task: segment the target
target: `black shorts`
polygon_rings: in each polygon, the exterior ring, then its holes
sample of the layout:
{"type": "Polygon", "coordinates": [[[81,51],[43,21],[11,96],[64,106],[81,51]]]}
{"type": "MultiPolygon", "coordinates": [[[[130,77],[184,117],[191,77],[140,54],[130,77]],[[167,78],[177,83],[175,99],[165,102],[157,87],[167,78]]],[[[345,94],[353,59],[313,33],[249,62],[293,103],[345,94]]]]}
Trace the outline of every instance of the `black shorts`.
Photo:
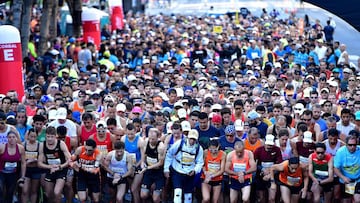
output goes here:
{"type": "Polygon", "coordinates": [[[87,174],[89,175],[84,174],[82,174],[86,172],[80,172],[78,173],[77,184],[77,190],[80,191],[86,191],[87,189],[92,193],[99,193],[100,191],[100,177],[99,175],[87,174]]]}
{"type": "Polygon", "coordinates": [[[165,184],[165,179],[162,170],[148,170],[144,172],[144,174],[143,179],[141,187],[143,189],[150,189],[152,184],[156,183],[155,184],[155,190],[162,190],[165,184]]]}
{"type": "Polygon", "coordinates": [[[27,167],[26,170],[25,177],[30,178],[28,179],[33,179],[38,180],[42,177],[40,176],[46,172],[42,169],[37,167],[27,167]]]}
{"type": "Polygon", "coordinates": [[[265,181],[261,178],[264,178],[260,176],[257,176],[255,181],[254,182],[254,183],[256,190],[261,190],[259,191],[268,190],[270,188],[271,184],[270,179],[269,181],[265,181]]]}
{"type": "Polygon", "coordinates": [[[299,186],[290,186],[285,184],[280,181],[278,182],[280,186],[284,186],[288,188],[289,188],[291,194],[293,195],[300,194],[300,192],[303,188],[303,185],[299,186]]]}
{"type": "Polygon", "coordinates": [[[114,179],[110,177],[107,177],[107,182],[110,187],[110,188],[115,189],[117,189],[117,186],[121,184],[127,184],[127,178],[125,178],[121,179],[118,183],[114,184],[113,185],[113,181],[114,179]]]}
{"type": "Polygon", "coordinates": [[[339,177],[334,177],[333,181],[333,185],[340,185],[339,177]]]}
{"type": "Polygon", "coordinates": [[[216,181],[209,181],[208,183],[204,183],[204,181],[203,183],[204,179],[202,179],[202,183],[207,184],[208,184],[212,187],[223,185],[222,184],[223,181],[222,180],[216,181]]]}
{"type": "Polygon", "coordinates": [[[45,177],[45,181],[50,182],[56,182],[57,179],[61,179],[66,180],[66,179],[68,168],[65,168],[59,171],[54,172],[56,173],[50,173],[49,169],[46,173],[45,177]]]}
{"type": "MultiPolygon", "coordinates": [[[[345,192],[345,184],[341,183],[340,184],[341,190],[341,194],[343,198],[351,198],[354,196],[345,192]]],[[[355,194],[360,194],[360,182],[358,182],[355,186],[355,194]]]]}
{"type": "MultiPolygon", "coordinates": [[[[333,188],[334,185],[332,181],[331,183],[322,184],[320,185],[319,183],[319,185],[325,193],[327,192],[331,192],[333,188]]],[[[308,186],[309,190],[307,191],[311,192],[311,190],[313,182],[310,178],[309,181],[309,188],[308,186]]]]}

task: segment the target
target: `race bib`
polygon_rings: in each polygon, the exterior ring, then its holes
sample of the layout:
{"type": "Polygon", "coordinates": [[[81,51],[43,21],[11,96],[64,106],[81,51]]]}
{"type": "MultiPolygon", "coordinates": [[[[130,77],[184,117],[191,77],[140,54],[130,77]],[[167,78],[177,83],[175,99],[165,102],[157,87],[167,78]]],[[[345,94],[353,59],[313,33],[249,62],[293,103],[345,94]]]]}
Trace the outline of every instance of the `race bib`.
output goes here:
{"type": "Polygon", "coordinates": [[[354,195],[355,194],[355,190],[356,182],[353,183],[345,184],[345,191],[347,194],[354,195]]]}
{"type": "Polygon", "coordinates": [[[328,171],[315,170],[314,174],[319,178],[322,179],[326,179],[329,175],[328,171]]]}
{"type": "Polygon", "coordinates": [[[300,177],[293,177],[289,176],[287,177],[288,183],[288,185],[292,186],[296,185],[300,183],[300,177]]]}
{"type": "Polygon", "coordinates": [[[148,166],[156,165],[155,164],[159,161],[155,158],[152,158],[147,156],[146,161],[148,166]]]}
{"type": "Polygon", "coordinates": [[[219,171],[221,167],[220,163],[208,163],[208,171],[213,174],[219,171]]]}
{"type": "Polygon", "coordinates": [[[108,152],[107,145],[98,145],[97,147],[101,153],[102,155],[106,155],[108,152]]]}
{"type": "Polygon", "coordinates": [[[16,169],[17,165],[17,162],[5,162],[4,170],[8,171],[12,171],[16,169]]]}
{"type": "Polygon", "coordinates": [[[258,58],[258,53],[256,52],[255,52],[251,53],[252,60],[253,59],[258,58]]]}
{"type": "Polygon", "coordinates": [[[124,168],[114,167],[113,166],[112,170],[115,174],[116,173],[120,175],[124,175],[125,173],[125,172],[124,168]]]}
{"type": "Polygon", "coordinates": [[[234,163],[233,166],[233,171],[236,172],[245,172],[246,170],[246,164],[242,163],[234,163]]]}
{"type": "Polygon", "coordinates": [[[275,163],[273,162],[262,162],[261,164],[262,168],[267,169],[265,168],[269,168],[275,163]]]}
{"type": "Polygon", "coordinates": [[[308,164],[309,160],[307,157],[301,156],[299,157],[300,163],[304,164],[308,164]]]}
{"type": "Polygon", "coordinates": [[[94,165],[90,165],[82,164],[82,169],[86,171],[91,170],[93,170],[95,166],[94,165]]]}
{"type": "Polygon", "coordinates": [[[136,164],[136,154],[134,153],[129,153],[130,156],[132,160],[133,164],[136,164]]]}
{"type": "Polygon", "coordinates": [[[26,151],[25,154],[25,159],[28,160],[36,160],[38,156],[38,152],[34,152],[26,151]]]}
{"type": "Polygon", "coordinates": [[[195,155],[192,155],[186,152],[182,152],[182,163],[185,164],[191,164],[193,163],[195,159],[195,155]]]}
{"type": "Polygon", "coordinates": [[[49,165],[60,165],[61,164],[61,160],[59,159],[48,159],[47,161],[49,165]]]}

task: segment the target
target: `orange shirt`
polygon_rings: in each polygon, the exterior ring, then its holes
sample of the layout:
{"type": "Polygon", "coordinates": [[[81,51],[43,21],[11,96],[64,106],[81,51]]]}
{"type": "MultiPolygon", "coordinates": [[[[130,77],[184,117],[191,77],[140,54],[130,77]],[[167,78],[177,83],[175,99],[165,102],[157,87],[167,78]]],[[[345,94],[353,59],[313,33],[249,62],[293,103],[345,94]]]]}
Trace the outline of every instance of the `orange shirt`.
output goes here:
{"type": "Polygon", "coordinates": [[[248,139],[245,139],[244,144],[244,148],[254,153],[255,150],[261,146],[262,146],[262,144],[259,138],[258,140],[257,140],[255,144],[251,144],[248,139]]]}
{"type": "Polygon", "coordinates": [[[81,151],[81,152],[78,157],[79,157],[79,162],[82,166],[82,168],[93,169],[95,168],[96,157],[100,154],[100,152],[96,147],[92,155],[87,155],[85,150],[85,146],[82,146],[81,151]]]}
{"type": "Polygon", "coordinates": [[[291,173],[289,170],[289,166],[288,168],[289,161],[286,161],[284,166],[284,170],[283,171],[279,173],[279,181],[289,186],[292,186],[297,187],[301,186],[303,180],[303,176],[301,167],[299,166],[294,173],[291,173]]]}
{"type": "MultiPolygon", "coordinates": [[[[208,171],[214,174],[221,169],[221,163],[222,157],[224,153],[222,150],[219,150],[218,155],[215,157],[212,156],[210,151],[208,149],[208,151],[205,158],[204,163],[205,171],[208,171]]],[[[222,179],[222,175],[211,178],[211,181],[221,181],[222,179]]],[[[201,177],[203,180],[205,177],[205,175],[203,173],[201,177]]]]}
{"type": "MultiPolygon", "coordinates": [[[[230,169],[235,172],[241,172],[239,171],[245,172],[250,168],[249,157],[249,155],[250,151],[245,149],[244,148],[243,157],[239,159],[236,154],[235,151],[233,151],[231,159],[231,163],[230,169]]],[[[244,177],[244,179],[250,179],[252,176],[252,174],[246,174],[244,177]]],[[[232,175],[231,178],[237,179],[240,178],[236,175],[232,175]]]]}
{"type": "Polygon", "coordinates": [[[78,112],[83,113],[84,112],[84,108],[82,106],[81,108],[78,101],[75,101],[73,107],[72,111],[74,112],[78,112]]]}

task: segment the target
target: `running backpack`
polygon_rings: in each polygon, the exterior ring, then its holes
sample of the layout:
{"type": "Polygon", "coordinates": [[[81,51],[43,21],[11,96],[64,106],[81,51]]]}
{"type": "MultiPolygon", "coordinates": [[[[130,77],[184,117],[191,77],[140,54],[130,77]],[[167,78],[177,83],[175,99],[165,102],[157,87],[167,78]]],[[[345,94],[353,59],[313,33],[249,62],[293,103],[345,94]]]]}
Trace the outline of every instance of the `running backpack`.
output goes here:
{"type": "MultiPolygon", "coordinates": [[[[185,140],[183,137],[181,140],[180,147],[179,145],[177,152],[176,150],[175,157],[181,150],[182,152],[182,148],[185,142],[185,140]]],[[[196,143],[196,148],[195,159],[196,159],[200,149],[200,144],[198,143],[196,143]]]]}

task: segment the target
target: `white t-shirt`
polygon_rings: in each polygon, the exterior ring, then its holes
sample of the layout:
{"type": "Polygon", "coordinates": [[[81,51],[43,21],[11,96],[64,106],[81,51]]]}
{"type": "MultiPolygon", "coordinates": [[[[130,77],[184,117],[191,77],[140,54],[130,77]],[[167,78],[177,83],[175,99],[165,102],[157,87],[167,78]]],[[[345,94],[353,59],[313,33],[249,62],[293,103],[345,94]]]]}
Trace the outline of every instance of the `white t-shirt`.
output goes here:
{"type": "Polygon", "coordinates": [[[67,129],[67,135],[72,138],[77,136],[76,124],[72,121],[68,119],[65,120],[67,121],[63,124],[61,124],[57,121],[59,120],[55,120],[50,123],[49,126],[55,127],[56,128],[60,126],[65,126],[67,129]]]}

